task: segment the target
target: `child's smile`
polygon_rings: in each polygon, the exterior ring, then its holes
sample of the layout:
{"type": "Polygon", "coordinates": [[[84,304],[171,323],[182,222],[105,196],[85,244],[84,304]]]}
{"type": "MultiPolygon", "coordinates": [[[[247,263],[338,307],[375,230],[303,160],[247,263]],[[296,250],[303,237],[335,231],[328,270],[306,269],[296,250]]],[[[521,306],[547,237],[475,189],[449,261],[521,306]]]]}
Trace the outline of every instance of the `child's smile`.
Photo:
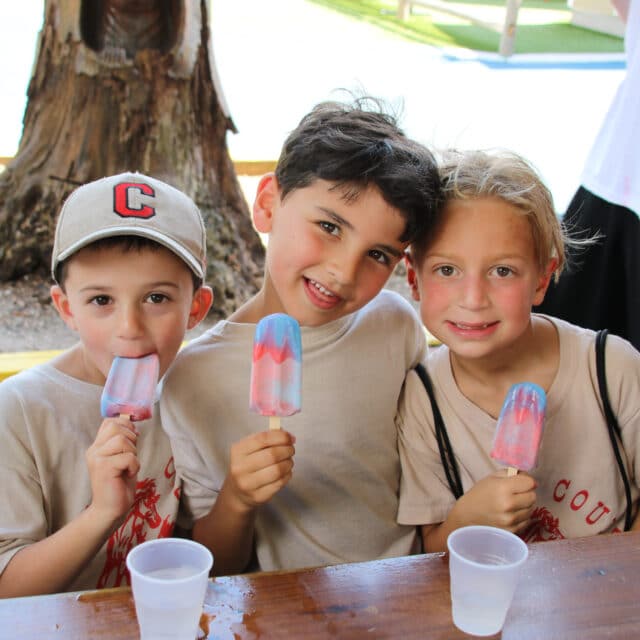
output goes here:
{"type": "Polygon", "coordinates": [[[510,350],[529,329],[531,307],[542,299],[545,279],[540,272],[529,222],[526,216],[513,206],[497,198],[482,197],[465,200],[451,200],[446,207],[443,221],[433,240],[417,273],[423,322],[430,332],[448,345],[455,356],[475,358],[488,356],[504,349],[510,350]]]}
{"type": "Polygon", "coordinates": [[[452,332],[456,333],[460,336],[466,338],[471,339],[475,338],[480,339],[487,337],[497,330],[499,324],[498,322],[476,323],[464,323],[452,321],[448,322],[452,332]]]}
{"type": "Polygon", "coordinates": [[[304,280],[309,297],[314,304],[321,308],[330,309],[341,303],[341,297],[331,291],[318,282],[304,277],[304,280]]]}

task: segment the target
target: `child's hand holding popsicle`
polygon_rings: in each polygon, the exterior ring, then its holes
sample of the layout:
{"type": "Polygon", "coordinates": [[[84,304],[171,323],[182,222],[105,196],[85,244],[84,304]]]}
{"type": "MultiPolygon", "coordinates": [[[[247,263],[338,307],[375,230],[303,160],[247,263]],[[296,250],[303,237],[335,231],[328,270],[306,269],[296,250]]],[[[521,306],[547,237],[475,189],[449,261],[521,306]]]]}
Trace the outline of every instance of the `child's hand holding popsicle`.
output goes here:
{"type": "Polygon", "coordinates": [[[269,418],[269,431],[250,435],[232,446],[230,456],[230,469],[222,490],[250,510],[266,502],[288,482],[292,474],[295,437],[280,428],[280,418],[298,413],[301,408],[301,338],[299,323],[289,315],[279,313],[266,316],[257,324],[254,341],[250,389],[250,409],[269,418]]]}
{"type": "Polygon", "coordinates": [[[291,478],[294,464],[293,457],[295,453],[295,437],[286,431],[279,429],[253,434],[235,443],[231,448],[229,473],[225,480],[223,490],[234,497],[239,507],[251,510],[269,501],[291,478]]]}
{"type": "MultiPolygon", "coordinates": [[[[295,319],[285,314],[277,313],[264,317],[258,322],[254,340],[250,389],[250,409],[269,418],[269,431],[280,431],[280,418],[298,413],[301,408],[301,389],[302,353],[300,327],[295,319]]],[[[292,474],[295,437],[286,432],[276,434],[260,433],[249,436],[234,445],[231,450],[230,472],[225,481],[239,500],[251,509],[266,502],[290,480],[292,474]]]]}
{"type": "Polygon", "coordinates": [[[91,508],[107,521],[114,524],[128,512],[134,501],[138,470],[140,466],[137,456],[137,435],[131,423],[123,417],[106,418],[101,425],[95,440],[86,452],[85,456],[90,478],[92,493],[91,508]]]}
{"type": "Polygon", "coordinates": [[[246,437],[231,446],[229,469],[218,495],[209,514],[195,521],[193,529],[193,539],[207,546],[215,554],[214,575],[225,575],[245,571],[251,559],[255,536],[255,515],[258,507],[266,503],[287,484],[292,475],[295,438],[284,429],[264,430],[246,437]]]}
{"type": "Polygon", "coordinates": [[[505,465],[507,469],[483,479],[458,501],[456,508],[463,510],[470,523],[496,526],[516,532],[526,526],[536,501],[536,481],[526,473],[536,466],[543,433],[546,398],[544,390],[536,384],[526,382],[513,385],[507,393],[496,427],[491,457],[505,465]]]}
{"type": "Polygon", "coordinates": [[[544,389],[532,383],[519,383],[510,388],[503,404],[496,428],[491,457],[508,467],[479,481],[458,499],[443,524],[422,526],[422,533],[425,549],[432,551],[445,548],[446,536],[452,531],[460,527],[470,525],[485,525],[498,527],[517,533],[526,527],[536,503],[536,480],[526,473],[535,467],[543,433],[546,398],[544,389]]]}
{"type": "Polygon", "coordinates": [[[114,358],[102,395],[101,410],[104,420],[93,443],[87,451],[86,458],[92,489],[92,508],[104,515],[105,519],[115,523],[127,513],[134,501],[137,476],[140,467],[136,450],[137,433],[131,422],[151,418],[155,397],[159,367],[157,354],[153,354],[140,358],[114,358]]]}
{"type": "Polygon", "coordinates": [[[535,480],[525,473],[518,473],[532,470],[536,465],[543,432],[546,398],[544,390],[536,384],[526,382],[513,385],[507,393],[497,424],[491,456],[508,468],[478,482],[472,489],[459,499],[453,511],[454,517],[464,513],[465,524],[483,524],[496,526],[516,532],[526,526],[535,504],[535,480]]]}
{"type": "Polygon", "coordinates": [[[525,472],[508,477],[506,469],[502,469],[479,481],[459,498],[449,512],[443,523],[422,526],[422,534],[425,551],[440,551],[446,549],[446,539],[451,532],[463,526],[476,525],[484,525],[502,528],[517,534],[527,527],[536,502],[536,480],[525,472]]]}
{"type": "Polygon", "coordinates": [[[484,525],[502,528],[516,533],[526,527],[536,502],[536,481],[526,473],[520,473],[515,476],[508,476],[504,469],[496,473],[486,477],[479,481],[456,502],[447,519],[456,528],[469,525],[484,525]]]}
{"type": "Polygon", "coordinates": [[[243,571],[250,561],[254,540],[255,511],[259,506],[268,502],[292,477],[295,437],[280,427],[280,418],[298,413],[301,407],[301,341],[299,324],[294,319],[284,314],[273,314],[264,318],[258,323],[254,341],[250,388],[250,409],[269,418],[269,430],[249,435],[231,446],[229,469],[217,498],[209,514],[194,522],[193,537],[211,550],[215,556],[214,571],[218,576],[243,571]]]}

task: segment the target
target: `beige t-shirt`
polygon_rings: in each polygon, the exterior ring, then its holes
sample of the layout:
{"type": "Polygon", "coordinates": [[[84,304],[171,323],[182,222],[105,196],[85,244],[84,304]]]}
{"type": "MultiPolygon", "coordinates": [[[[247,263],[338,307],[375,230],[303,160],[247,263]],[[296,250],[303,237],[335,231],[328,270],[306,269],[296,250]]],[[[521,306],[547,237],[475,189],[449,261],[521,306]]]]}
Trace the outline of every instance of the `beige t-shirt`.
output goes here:
{"type": "MultiPolygon", "coordinates": [[[[103,419],[100,414],[101,387],[69,377],[47,363],[25,371],[0,383],[0,566],[2,572],[17,551],[54,533],[75,518],[91,503],[90,480],[85,460],[85,452],[92,445],[103,419]]],[[[175,472],[169,440],[160,427],[156,405],[153,418],[137,424],[139,435],[137,447],[140,464],[135,502],[124,522],[112,535],[92,560],[68,587],[69,591],[118,586],[129,583],[125,560],[128,549],[146,540],[171,535],[178,512],[180,485],[175,472]]]]}
{"type": "MultiPolygon", "coordinates": [[[[301,413],[282,419],[282,426],[297,436],[293,475],[290,482],[257,512],[256,545],[259,567],[264,570],[286,569],[365,560],[406,554],[414,550],[415,528],[396,524],[400,468],[394,419],[405,373],[425,355],[425,333],[413,308],[397,294],[385,291],[360,311],[323,326],[302,328],[303,369],[301,413]]],[[[256,326],[223,321],[181,351],[166,378],[161,401],[162,424],[170,435],[178,470],[184,478],[184,495],[196,518],[206,515],[214,502],[228,470],[230,446],[245,436],[268,429],[268,418],[249,412],[249,392],[253,342],[256,326]]]]}
{"type": "MultiPolygon", "coordinates": [[[[559,369],[547,395],[547,413],[537,468],[529,473],[538,481],[536,506],[532,525],[522,535],[527,541],[579,537],[623,529],[626,503],[622,480],[617,467],[598,393],[595,359],[594,333],[559,320],[549,318],[558,329],[560,341],[559,369]]],[[[398,417],[400,451],[403,473],[398,521],[407,524],[432,524],[444,521],[454,502],[439,456],[429,399],[416,373],[412,371],[407,377],[398,417]]],[[[436,399],[449,435],[465,492],[481,479],[501,468],[490,456],[496,421],[462,395],[453,377],[447,346],[430,351],[427,366],[434,387],[436,399]]],[[[640,354],[627,342],[615,336],[609,336],[606,345],[606,376],[611,405],[621,427],[627,468],[634,502],[638,499],[638,481],[640,470],[640,354]]]]}

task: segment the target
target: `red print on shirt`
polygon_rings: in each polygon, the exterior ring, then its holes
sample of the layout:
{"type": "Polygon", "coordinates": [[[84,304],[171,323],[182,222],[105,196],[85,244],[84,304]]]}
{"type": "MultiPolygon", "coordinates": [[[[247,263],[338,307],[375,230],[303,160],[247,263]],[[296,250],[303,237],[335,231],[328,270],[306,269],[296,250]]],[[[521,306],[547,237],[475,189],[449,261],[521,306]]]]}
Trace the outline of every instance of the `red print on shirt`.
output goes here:
{"type": "MultiPolygon", "coordinates": [[[[169,480],[173,480],[176,474],[174,459],[175,458],[171,457],[165,468],[164,472],[164,476],[169,480]]],[[[181,483],[175,483],[175,487],[173,492],[175,497],[178,502],[180,501],[181,493],[181,483]]]]}
{"type": "Polygon", "coordinates": [[[125,561],[127,555],[130,549],[146,540],[148,531],[158,529],[158,534],[152,538],[168,537],[173,533],[174,523],[169,516],[163,520],[157,509],[157,504],[160,498],[156,485],[155,479],[148,478],[137,482],[134,503],[124,522],[110,537],[107,543],[105,565],[97,583],[97,588],[103,588],[107,586],[121,586],[125,584],[131,584],[125,561]]]}
{"type": "MultiPolygon", "coordinates": [[[[597,490],[575,487],[573,482],[566,478],[562,478],[555,484],[552,495],[554,502],[558,504],[562,519],[562,528],[566,531],[572,531],[572,523],[575,528],[580,521],[592,528],[591,535],[607,531],[613,522],[612,510],[597,496],[597,490]]],[[[565,537],[561,531],[560,520],[547,507],[539,507],[534,510],[529,525],[521,536],[527,542],[561,539],[565,537]]],[[[616,526],[613,531],[620,531],[616,526]]]]}
{"type": "Polygon", "coordinates": [[[528,543],[548,540],[565,539],[559,528],[559,519],[552,514],[546,507],[538,507],[533,512],[531,518],[531,522],[521,535],[522,539],[528,543]]]}

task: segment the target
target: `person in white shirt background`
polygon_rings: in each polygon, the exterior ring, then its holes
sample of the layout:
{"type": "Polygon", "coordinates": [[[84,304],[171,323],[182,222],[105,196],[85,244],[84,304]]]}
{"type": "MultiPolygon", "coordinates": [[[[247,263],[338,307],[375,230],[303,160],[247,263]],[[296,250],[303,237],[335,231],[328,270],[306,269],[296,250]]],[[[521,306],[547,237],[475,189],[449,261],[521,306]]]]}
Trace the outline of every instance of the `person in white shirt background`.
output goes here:
{"type": "Polygon", "coordinates": [[[627,70],[592,146],[581,177],[581,183],[564,216],[564,222],[573,234],[582,232],[586,238],[598,231],[602,237],[599,243],[570,257],[571,267],[563,273],[558,283],[551,285],[543,303],[534,309],[591,329],[605,328],[629,341],[640,350],[640,253],[639,249],[640,217],[640,0],[612,0],[613,5],[625,24],[625,45],[627,70]]]}

